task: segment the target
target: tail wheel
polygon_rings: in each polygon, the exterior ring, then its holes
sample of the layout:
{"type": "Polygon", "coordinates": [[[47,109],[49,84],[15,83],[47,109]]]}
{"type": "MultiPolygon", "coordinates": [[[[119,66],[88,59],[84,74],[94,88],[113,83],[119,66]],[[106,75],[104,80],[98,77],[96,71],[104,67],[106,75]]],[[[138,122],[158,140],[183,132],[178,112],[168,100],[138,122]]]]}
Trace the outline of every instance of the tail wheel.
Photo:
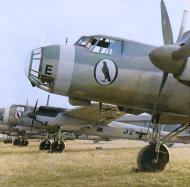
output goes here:
{"type": "Polygon", "coordinates": [[[160,171],[164,170],[169,161],[169,153],[168,149],[166,145],[161,145],[159,152],[159,155],[155,150],[155,145],[152,145],[152,144],[143,148],[139,153],[137,159],[137,163],[139,170],[149,172],[153,172],[160,171]]]}

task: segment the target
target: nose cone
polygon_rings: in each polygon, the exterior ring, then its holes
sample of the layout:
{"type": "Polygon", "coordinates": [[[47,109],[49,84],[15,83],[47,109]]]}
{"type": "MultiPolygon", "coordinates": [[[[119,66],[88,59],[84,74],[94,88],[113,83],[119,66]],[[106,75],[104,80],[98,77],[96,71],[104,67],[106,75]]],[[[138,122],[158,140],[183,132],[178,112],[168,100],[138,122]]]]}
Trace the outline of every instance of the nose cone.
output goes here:
{"type": "Polygon", "coordinates": [[[179,48],[179,47],[172,45],[174,46],[167,45],[169,46],[164,46],[154,49],[149,55],[151,61],[153,65],[157,67],[159,69],[163,71],[168,73],[172,73],[174,74],[179,73],[182,67],[184,62],[182,61],[177,61],[173,59],[172,54],[175,50],[179,48]]]}
{"type": "Polygon", "coordinates": [[[151,59],[152,64],[160,69],[159,67],[160,57],[158,49],[156,49],[152,51],[149,55],[150,61],[151,59]]]}
{"type": "Polygon", "coordinates": [[[29,74],[29,70],[31,59],[31,53],[29,53],[26,57],[24,67],[25,76],[28,78],[29,74]]]}
{"type": "Polygon", "coordinates": [[[153,65],[157,67],[159,69],[163,71],[167,71],[166,72],[170,69],[170,65],[169,61],[171,61],[171,51],[167,49],[164,45],[163,47],[160,47],[155,49],[149,54],[150,58],[151,61],[153,65]]]}

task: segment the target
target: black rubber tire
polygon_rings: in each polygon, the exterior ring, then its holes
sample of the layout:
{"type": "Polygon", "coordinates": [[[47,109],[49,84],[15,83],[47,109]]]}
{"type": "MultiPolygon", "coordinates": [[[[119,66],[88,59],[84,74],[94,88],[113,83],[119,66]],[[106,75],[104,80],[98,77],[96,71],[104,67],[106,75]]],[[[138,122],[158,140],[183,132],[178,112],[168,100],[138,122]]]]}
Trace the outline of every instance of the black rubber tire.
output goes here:
{"type": "Polygon", "coordinates": [[[13,145],[19,145],[20,143],[20,139],[18,138],[13,141],[13,145]]]}
{"type": "Polygon", "coordinates": [[[28,146],[29,142],[28,139],[24,138],[23,140],[22,138],[22,146],[28,146]]]}
{"type": "Polygon", "coordinates": [[[28,139],[24,138],[20,138],[20,141],[18,145],[21,146],[27,146],[29,143],[28,139]]]}
{"type": "Polygon", "coordinates": [[[52,143],[48,140],[45,140],[41,142],[39,146],[39,150],[50,150],[51,144],[52,143]]]}
{"type": "Polygon", "coordinates": [[[62,153],[64,151],[65,147],[65,143],[63,141],[57,142],[59,141],[55,141],[51,144],[50,151],[52,153],[62,153]]]}
{"type": "Polygon", "coordinates": [[[169,161],[169,153],[168,149],[166,145],[161,145],[158,157],[158,161],[156,161],[157,155],[157,153],[155,151],[155,145],[149,145],[145,147],[139,152],[139,153],[137,157],[137,164],[140,171],[151,172],[156,172],[164,170],[169,161]]]}
{"type": "Polygon", "coordinates": [[[6,144],[10,144],[13,143],[12,140],[13,139],[5,139],[2,141],[6,144]]]}
{"type": "Polygon", "coordinates": [[[4,144],[7,144],[9,142],[7,141],[9,140],[5,139],[3,140],[4,144]]]}

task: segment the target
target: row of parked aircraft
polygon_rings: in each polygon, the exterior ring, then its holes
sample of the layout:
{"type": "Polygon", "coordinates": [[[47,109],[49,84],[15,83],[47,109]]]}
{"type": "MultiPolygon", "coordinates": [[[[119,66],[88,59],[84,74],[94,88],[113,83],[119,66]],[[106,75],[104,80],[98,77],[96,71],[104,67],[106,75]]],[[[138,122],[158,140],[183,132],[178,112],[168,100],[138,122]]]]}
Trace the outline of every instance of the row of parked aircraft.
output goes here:
{"type": "MultiPolygon", "coordinates": [[[[128,139],[146,141],[150,141],[152,131],[152,127],[150,125],[151,116],[146,114],[142,115],[127,115],[116,107],[111,105],[103,104],[101,107],[101,113],[99,110],[99,104],[95,103],[89,106],[84,106],[72,109],[61,108],[46,106],[37,107],[37,101],[35,107],[27,105],[13,105],[7,109],[0,109],[0,133],[8,135],[8,137],[3,141],[6,143],[13,143],[13,145],[23,146],[27,146],[29,142],[27,138],[45,138],[40,144],[38,149],[43,150],[48,150],[51,152],[62,152],[65,148],[64,140],[83,139],[98,141],[106,141],[116,139],[128,139]],[[17,137],[12,140],[12,136],[17,137]]],[[[189,133],[182,134],[170,140],[170,144],[177,143],[190,143],[190,140],[188,139],[189,133]]],[[[162,126],[161,137],[172,134],[171,132],[180,125],[174,125],[168,129],[166,125],[162,126]]]]}
{"type": "MultiPolygon", "coordinates": [[[[168,14],[163,0],[161,0],[161,6],[162,27],[164,42],[164,46],[159,47],[121,38],[103,35],[83,36],[73,45],[54,45],[42,47],[32,50],[27,62],[26,75],[32,85],[48,92],[68,97],[71,104],[79,107],[72,109],[59,108],[47,106],[37,106],[37,101],[35,106],[14,105],[1,115],[2,127],[8,133],[14,131],[19,131],[24,128],[29,128],[24,131],[30,133],[35,132],[44,134],[45,139],[40,143],[40,149],[50,149],[51,152],[62,152],[65,147],[64,140],[73,133],[77,137],[84,135],[93,135],[98,136],[104,139],[120,138],[144,140],[151,143],[140,151],[137,158],[137,164],[140,170],[145,171],[160,171],[164,169],[169,161],[169,153],[166,143],[171,142],[189,142],[189,136],[184,136],[178,135],[189,127],[190,111],[190,43],[190,17],[187,11],[184,11],[180,32],[177,41],[174,43],[172,30],[168,14]],[[162,124],[168,125],[175,124],[181,124],[176,126],[174,130],[168,133],[160,128],[162,124]],[[152,114],[145,121],[145,116],[122,116],[126,113],[135,114],[135,115],[145,113],[152,114]],[[54,135],[54,141],[50,142],[46,133],[54,135]],[[145,124],[152,124],[152,128],[142,126],[145,124]]],[[[15,144],[28,144],[27,140],[23,137],[14,141],[15,144]]]]}

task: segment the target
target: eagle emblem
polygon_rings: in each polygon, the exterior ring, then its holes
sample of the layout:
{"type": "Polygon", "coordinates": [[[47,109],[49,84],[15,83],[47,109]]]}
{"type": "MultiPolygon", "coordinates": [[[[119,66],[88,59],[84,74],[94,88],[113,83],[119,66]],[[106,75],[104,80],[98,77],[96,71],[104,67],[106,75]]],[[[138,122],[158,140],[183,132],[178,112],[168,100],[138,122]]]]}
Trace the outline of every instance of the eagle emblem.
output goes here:
{"type": "Polygon", "coordinates": [[[114,82],[117,76],[118,70],[116,64],[112,60],[106,59],[104,59],[100,61],[96,64],[94,71],[94,75],[95,79],[99,84],[104,85],[108,85],[114,82]]]}

